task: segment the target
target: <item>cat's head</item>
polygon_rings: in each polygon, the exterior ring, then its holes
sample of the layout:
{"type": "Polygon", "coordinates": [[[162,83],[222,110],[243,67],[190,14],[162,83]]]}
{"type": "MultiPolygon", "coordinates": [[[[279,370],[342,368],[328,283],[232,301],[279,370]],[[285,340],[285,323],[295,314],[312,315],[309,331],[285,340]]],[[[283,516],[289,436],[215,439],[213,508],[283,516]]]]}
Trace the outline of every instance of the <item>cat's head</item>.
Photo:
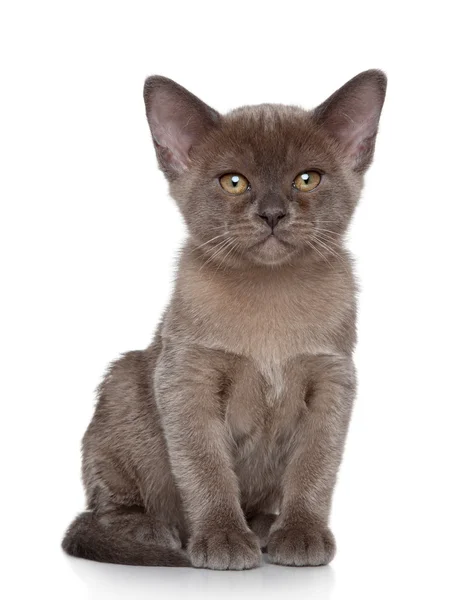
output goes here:
{"type": "Polygon", "coordinates": [[[363,184],[363,175],[372,161],[379,119],[385,96],[386,78],[382,71],[370,70],[356,76],[315,109],[308,111],[292,106],[266,104],[239,108],[222,116],[178,84],[164,77],[154,76],[147,79],[144,92],[147,115],[160,166],[169,181],[171,194],[178,203],[194,242],[212,261],[227,264],[251,263],[276,266],[308,254],[328,258],[335,250],[349,223],[363,184]]]}

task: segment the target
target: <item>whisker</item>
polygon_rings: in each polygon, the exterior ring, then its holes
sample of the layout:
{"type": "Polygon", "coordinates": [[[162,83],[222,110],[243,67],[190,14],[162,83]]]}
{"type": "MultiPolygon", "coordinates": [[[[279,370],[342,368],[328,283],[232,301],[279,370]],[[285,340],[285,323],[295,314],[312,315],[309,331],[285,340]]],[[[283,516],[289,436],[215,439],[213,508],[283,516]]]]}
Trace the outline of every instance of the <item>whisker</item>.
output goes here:
{"type": "Polygon", "coordinates": [[[232,242],[231,238],[227,238],[227,239],[222,241],[213,248],[215,251],[202,265],[199,270],[200,270],[215,259],[215,257],[228,247],[232,242]]]}
{"type": "Polygon", "coordinates": [[[316,237],[312,239],[314,242],[319,244],[320,246],[326,250],[328,254],[330,254],[335,257],[342,262],[342,264],[346,266],[346,263],[342,256],[332,248],[327,245],[324,241],[319,238],[316,237]]]}
{"type": "Polygon", "coordinates": [[[227,258],[239,245],[239,243],[237,242],[233,244],[227,252],[227,253],[221,260],[216,270],[216,272],[217,272],[221,265],[224,264],[227,258]]]}
{"type": "Polygon", "coordinates": [[[231,238],[226,238],[228,239],[224,240],[218,244],[215,248],[215,252],[211,255],[209,260],[210,260],[216,256],[224,250],[225,248],[229,246],[231,242],[231,238]]]}
{"type": "Polygon", "coordinates": [[[339,249],[343,249],[343,244],[333,239],[328,235],[321,232],[317,232],[314,234],[314,238],[318,238],[322,240],[326,243],[335,247],[339,249]]]}
{"type": "Polygon", "coordinates": [[[342,234],[338,232],[333,231],[328,229],[317,227],[315,229],[316,231],[320,231],[329,233],[333,235],[340,236],[342,236],[342,234]]]}
{"type": "Polygon", "coordinates": [[[322,252],[313,244],[308,240],[307,241],[308,245],[324,260],[331,266],[333,265],[330,262],[322,252]]]}
{"type": "Polygon", "coordinates": [[[217,239],[226,235],[225,231],[224,233],[223,231],[222,233],[201,244],[195,247],[192,251],[192,252],[201,248],[207,245],[217,239]]]}

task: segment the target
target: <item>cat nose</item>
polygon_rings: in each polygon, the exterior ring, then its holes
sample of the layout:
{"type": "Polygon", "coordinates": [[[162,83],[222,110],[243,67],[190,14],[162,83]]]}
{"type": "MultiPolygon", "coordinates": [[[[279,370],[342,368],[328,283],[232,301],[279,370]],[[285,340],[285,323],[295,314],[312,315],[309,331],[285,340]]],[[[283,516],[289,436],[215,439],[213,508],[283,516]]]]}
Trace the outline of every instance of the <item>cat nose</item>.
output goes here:
{"type": "Polygon", "coordinates": [[[287,213],[283,209],[279,208],[269,208],[264,210],[258,214],[259,217],[266,221],[270,228],[274,230],[279,221],[285,217],[287,213]]]}

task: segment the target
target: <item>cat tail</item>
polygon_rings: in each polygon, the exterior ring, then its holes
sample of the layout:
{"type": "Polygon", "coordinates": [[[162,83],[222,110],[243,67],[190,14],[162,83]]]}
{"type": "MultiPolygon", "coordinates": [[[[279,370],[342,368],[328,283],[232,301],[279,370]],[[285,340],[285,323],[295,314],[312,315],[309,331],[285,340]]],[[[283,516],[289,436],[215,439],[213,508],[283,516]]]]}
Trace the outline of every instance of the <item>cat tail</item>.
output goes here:
{"type": "Polygon", "coordinates": [[[87,511],[78,515],[68,529],[62,543],[63,550],[69,555],[90,560],[101,562],[127,565],[156,566],[190,567],[191,563],[183,550],[169,548],[151,544],[147,544],[124,537],[120,537],[116,529],[101,523],[95,513],[87,511]]]}

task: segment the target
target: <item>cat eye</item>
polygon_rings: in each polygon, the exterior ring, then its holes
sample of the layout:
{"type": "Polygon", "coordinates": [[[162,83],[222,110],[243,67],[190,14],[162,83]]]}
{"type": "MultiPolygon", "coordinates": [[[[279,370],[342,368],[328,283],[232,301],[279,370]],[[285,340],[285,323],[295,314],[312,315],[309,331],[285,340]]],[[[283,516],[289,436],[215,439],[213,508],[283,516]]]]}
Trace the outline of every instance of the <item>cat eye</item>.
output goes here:
{"type": "Polygon", "coordinates": [[[241,174],[232,173],[223,175],[219,180],[221,186],[228,194],[238,195],[243,193],[249,189],[250,185],[247,179],[241,174]]]}
{"type": "Polygon", "coordinates": [[[307,192],[311,191],[317,187],[321,181],[321,175],[316,171],[304,171],[297,176],[293,182],[293,186],[300,191],[307,192]]]}

